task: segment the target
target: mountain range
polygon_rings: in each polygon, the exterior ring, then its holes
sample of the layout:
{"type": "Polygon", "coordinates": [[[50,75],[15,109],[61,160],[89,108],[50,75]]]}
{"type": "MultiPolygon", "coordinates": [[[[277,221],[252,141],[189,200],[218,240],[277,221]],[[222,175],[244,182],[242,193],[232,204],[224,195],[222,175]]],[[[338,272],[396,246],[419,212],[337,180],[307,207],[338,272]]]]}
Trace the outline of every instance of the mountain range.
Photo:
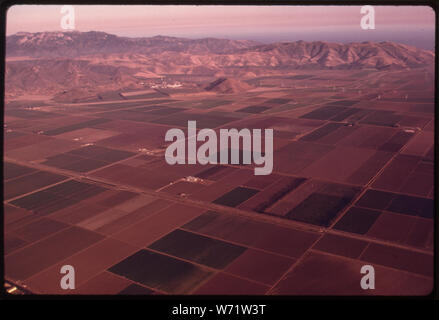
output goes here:
{"type": "MultiPolygon", "coordinates": [[[[32,33],[22,32],[6,37],[6,92],[22,91],[51,93],[72,88],[98,88],[102,86],[111,89],[136,86],[140,75],[153,78],[169,74],[196,75],[245,79],[263,75],[286,73],[299,69],[372,69],[381,70],[415,68],[434,65],[434,52],[399,43],[389,42],[334,43],[319,41],[309,42],[301,41],[264,44],[254,41],[207,38],[201,39],[191,39],[162,36],[143,38],[128,38],[97,31],[83,32],[72,32],[46,32],[32,33]]],[[[231,84],[227,82],[220,87],[231,84]]]]}
{"type": "Polygon", "coordinates": [[[434,53],[411,46],[390,42],[381,42],[377,43],[369,42],[341,44],[320,41],[310,42],[303,41],[262,44],[254,41],[207,38],[201,39],[191,39],[162,36],[147,38],[134,38],[122,37],[102,32],[63,32],[17,33],[6,38],[6,53],[7,57],[20,56],[25,56],[37,58],[75,58],[99,54],[103,55],[118,54],[137,54],[155,57],[166,54],[170,57],[180,56],[177,62],[195,64],[198,60],[190,57],[209,57],[209,63],[219,67],[240,66],[269,66],[308,67],[312,66],[344,68],[349,67],[353,68],[368,67],[382,68],[391,66],[408,67],[416,67],[431,63],[434,59],[434,53]]]}

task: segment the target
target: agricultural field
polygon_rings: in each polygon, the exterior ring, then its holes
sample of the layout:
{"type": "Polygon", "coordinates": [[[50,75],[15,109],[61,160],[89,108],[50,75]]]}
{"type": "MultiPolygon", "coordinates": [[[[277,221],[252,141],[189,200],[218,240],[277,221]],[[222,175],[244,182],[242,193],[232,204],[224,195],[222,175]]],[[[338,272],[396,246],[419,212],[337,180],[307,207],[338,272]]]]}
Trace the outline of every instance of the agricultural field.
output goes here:
{"type": "MultiPolygon", "coordinates": [[[[5,277],[34,293],[65,294],[59,286],[59,267],[70,263],[78,268],[76,293],[89,294],[364,294],[356,281],[361,264],[373,264],[385,283],[376,288],[374,294],[408,295],[429,293],[432,287],[433,267],[433,239],[434,97],[432,68],[409,70],[305,70],[244,80],[251,88],[242,92],[197,94],[180,94],[177,89],[162,94],[133,90],[123,97],[106,94],[101,101],[69,103],[17,100],[5,105],[4,172],[5,277]],[[257,128],[274,130],[273,171],[269,176],[254,176],[254,164],[190,164],[169,166],[163,157],[168,143],[164,138],[167,130],[175,127],[184,130],[191,119],[197,121],[197,129],[257,128]]],[[[180,81],[198,82],[185,75],[180,81]]]]}

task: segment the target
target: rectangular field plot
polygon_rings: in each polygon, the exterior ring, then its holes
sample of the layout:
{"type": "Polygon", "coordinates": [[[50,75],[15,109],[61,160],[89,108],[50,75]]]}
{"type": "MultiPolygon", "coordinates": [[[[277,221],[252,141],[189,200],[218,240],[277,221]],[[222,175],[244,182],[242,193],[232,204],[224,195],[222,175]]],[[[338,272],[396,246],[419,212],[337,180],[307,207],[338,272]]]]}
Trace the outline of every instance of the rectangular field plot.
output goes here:
{"type": "Polygon", "coordinates": [[[168,293],[179,294],[187,293],[199,283],[209,276],[210,272],[185,261],[179,260],[171,257],[146,250],[141,250],[110,268],[109,271],[118,275],[148,286],[168,293]]]}
{"type": "Polygon", "coordinates": [[[85,129],[80,129],[72,131],[57,135],[57,138],[65,139],[70,140],[79,141],[83,143],[93,143],[100,140],[115,136],[119,134],[118,132],[106,130],[90,128],[83,128],[85,129]]]}
{"type": "Polygon", "coordinates": [[[338,100],[340,101],[336,101],[328,103],[327,105],[334,106],[339,106],[350,107],[354,105],[360,101],[358,100],[338,100]]]}
{"type": "Polygon", "coordinates": [[[4,198],[7,199],[13,198],[18,196],[32,191],[61,181],[68,178],[64,176],[44,171],[36,171],[36,172],[13,179],[8,181],[4,183],[4,198]]]}
{"type": "Polygon", "coordinates": [[[91,145],[85,147],[73,150],[63,154],[59,154],[48,158],[43,164],[54,167],[68,170],[76,172],[88,172],[108,165],[111,163],[119,161],[135,155],[135,153],[117,150],[91,145]]]}
{"type": "Polygon", "coordinates": [[[257,114],[262,113],[265,111],[270,109],[270,107],[266,106],[249,106],[242,109],[236,110],[236,112],[252,113],[257,114]]]}
{"type": "Polygon", "coordinates": [[[147,168],[137,168],[121,164],[114,164],[114,165],[101,169],[91,173],[92,177],[102,178],[116,184],[121,184],[143,189],[154,190],[164,187],[170,183],[186,176],[184,173],[172,172],[164,170],[150,169],[148,164],[147,168]]]}
{"type": "Polygon", "coordinates": [[[275,151],[273,156],[274,164],[274,171],[276,172],[296,174],[317,160],[321,158],[335,148],[330,146],[312,143],[311,142],[295,141],[275,151]]]}
{"type": "Polygon", "coordinates": [[[258,190],[249,188],[239,187],[235,189],[222,196],[214,201],[213,202],[213,203],[231,207],[235,207],[241,203],[245,201],[254,195],[258,192],[258,190]]]}
{"type": "Polygon", "coordinates": [[[301,178],[281,177],[274,183],[262,191],[261,191],[255,196],[241,204],[239,208],[243,209],[252,210],[258,212],[264,212],[270,207],[283,198],[302,184],[307,179],[301,178]]]}
{"type": "Polygon", "coordinates": [[[347,198],[336,197],[331,195],[316,193],[314,193],[307,198],[298,206],[289,212],[286,217],[293,220],[304,222],[327,227],[336,216],[338,212],[342,209],[349,203],[351,199],[347,198]]]}
{"type": "Polygon", "coordinates": [[[318,233],[304,231],[288,228],[270,223],[266,223],[237,215],[217,213],[219,212],[208,211],[184,225],[182,229],[189,230],[201,234],[221,239],[242,245],[251,247],[287,256],[292,258],[296,258],[302,255],[313,243],[318,237],[318,233]]]}
{"type": "Polygon", "coordinates": [[[409,155],[399,155],[392,160],[392,161],[378,177],[373,184],[373,187],[390,191],[398,191],[423,196],[427,196],[433,191],[433,162],[428,159],[424,159],[420,157],[409,155]]]}
{"type": "Polygon", "coordinates": [[[3,175],[5,180],[7,180],[15,178],[29,174],[34,172],[37,170],[32,168],[16,164],[9,162],[4,162],[3,165],[3,175]]]}
{"type": "Polygon", "coordinates": [[[344,107],[332,106],[325,106],[310,112],[300,117],[303,118],[309,119],[324,120],[328,120],[343,112],[344,112],[348,109],[344,107]]]}
{"type": "MultiPolygon", "coordinates": [[[[328,227],[345,207],[356,197],[360,190],[359,188],[336,184],[327,183],[320,186],[313,191],[309,191],[308,196],[302,195],[303,200],[289,211],[285,214],[287,218],[298,221],[328,227]]],[[[290,196],[294,198],[294,193],[290,196]]]]}
{"type": "Polygon", "coordinates": [[[63,260],[97,242],[104,237],[96,233],[85,230],[75,227],[74,226],[52,235],[23,249],[13,253],[5,258],[5,272],[7,276],[13,279],[26,279],[35,274],[58,262],[63,260]]]}
{"type": "Polygon", "coordinates": [[[339,129],[345,126],[344,125],[340,123],[330,123],[326,125],[315,130],[301,138],[300,140],[305,141],[317,141],[322,138],[332,133],[338,129],[339,129]]]}
{"type": "Polygon", "coordinates": [[[178,257],[218,269],[222,269],[239,256],[246,250],[246,248],[203,236],[177,229],[169,234],[150,245],[149,248],[154,250],[159,251],[178,257]]]}
{"type": "Polygon", "coordinates": [[[92,145],[70,151],[68,154],[75,155],[86,158],[88,158],[108,162],[112,162],[119,161],[126,158],[133,156],[135,153],[124,151],[111,149],[92,145]]]}
{"type": "Polygon", "coordinates": [[[57,135],[68,132],[81,129],[104,123],[109,121],[108,119],[98,118],[99,119],[94,119],[79,123],[65,126],[50,130],[45,131],[44,134],[50,136],[57,135]]]}
{"type": "Polygon", "coordinates": [[[179,113],[169,116],[160,118],[152,121],[154,123],[183,127],[187,127],[187,123],[192,120],[197,122],[197,128],[215,128],[223,125],[229,122],[236,120],[236,119],[232,117],[222,116],[216,116],[207,114],[185,113],[179,113]]]}
{"type": "MultiPolygon", "coordinates": [[[[332,181],[345,182],[350,179],[352,175],[362,168],[366,163],[376,152],[372,150],[352,148],[347,148],[339,147],[329,152],[320,159],[315,161],[300,172],[302,176],[311,177],[332,181]],[[329,171],[328,168],[332,168],[329,171]]],[[[372,171],[369,178],[373,177],[374,169],[378,170],[380,168],[371,168],[373,164],[369,164],[369,167],[372,171]]]]}
{"type": "Polygon", "coordinates": [[[238,170],[237,169],[230,167],[217,165],[208,169],[204,170],[196,175],[196,177],[203,179],[211,180],[214,181],[218,180],[222,178],[228,174],[236,170],[238,170]]]}
{"type": "Polygon", "coordinates": [[[302,181],[298,186],[275,202],[264,211],[269,214],[273,214],[278,216],[313,224],[328,226],[333,219],[338,216],[339,212],[356,197],[361,188],[346,185],[323,182],[311,179],[311,180],[302,181]]]}
{"type": "Polygon", "coordinates": [[[210,109],[229,104],[233,102],[234,101],[226,100],[218,100],[214,99],[210,100],[209,99],[201,101],[199,103],[189,105],[193,108],[200,109],[210,109]]]}
{"type": "Polygon", "coordinates": [[[373,209],[382,210],[415,216],[429,219],[433,219],[434,210],[433,206],[434,201],[431,199],[424,198],[393,193],[369,189],[357,202],[356,205],[361,207],[373,209]]]}
{"type": "Polygon", "coordinates": [[[70,206],[78,202],[98,194],[107,190],[101,187],[73,180],[71,180],[41,191],[25,196],[11,202],[14,205],[21,208],[34,211],[34,213],[41,215],[45,215],[70,206]]]}
{"type": "Polygon", "coordinates": [[[151,112],[143,112],[135,110],[118,110],[114,111],[111,111],[97,114],[101,117],[110,120],[126,120],[138,122],[147,122],[156,119],[160,117],[160,115],[149,113],[151,112]]]}
{"type": "Polygon", "coordinates": [[[382,213],[379,211],[369,209],[356,207],[352,207],[336,224],[334,227],[335,229],[353,233],[362,234],[367,233],[372,226],[380,215],[382,213]]]}
{"type": "Polygon", "coordinates": [[[109,164],[109,163],[97,160],[80,158],[78,157],[76,161],[69,163],[63,163],[55,165],[54,164],[50,162],[50,161],[54,159],[49,159],[49,162],[45,162],[42,164],[49,165],[62,169],[70,170],[71,171],[84,173],[90,171],[100,168],[109,164]]]}
{"type": "Polygon", "coordinates": [[[402,116],[397,114],[393,111],[382,110],[378,110],[373,112],[362,120],[359,122],[361,123],[374,125],[383,126],[395,127],[397,123],[401,120],[402,116]]]}
{"type": "Polygon", "coordinates": [[[47,112],[35,110],[22,109],[18,109],[10,110],[10,109],[5,112],[6,116],[11,116],[26,119],[32,120],[33,119],[41,119],[52,118],[61,116],[62,115],[50,112],[47,112]]]}

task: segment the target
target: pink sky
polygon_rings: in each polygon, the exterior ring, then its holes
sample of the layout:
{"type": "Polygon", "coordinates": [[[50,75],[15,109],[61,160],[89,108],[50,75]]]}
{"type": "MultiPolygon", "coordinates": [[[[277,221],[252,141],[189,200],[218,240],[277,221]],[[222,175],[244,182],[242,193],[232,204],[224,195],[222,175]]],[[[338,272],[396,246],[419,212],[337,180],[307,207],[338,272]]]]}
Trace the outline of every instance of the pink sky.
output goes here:
{"type": "MultiPolygon", "coordinates": [[[[374,6],[376,15],[376,30],[368,32],[360,29],[360,6],[191,6],[113,5],[94,6],[90,5],[76,5],[75,9],[76,17],[76,30],[81,31],[96,30],[126,36],[146,36],[165,35],[197,38],[210,36],[214,37],[250,39],[297,40],[301,35],[303,40],[316,40],[320,37],[336,40],[346,34],[346,40],[365,37],[365,40],[392,36],[395,32],[411,36],[415,40],[423,34],[434,32],[434,10],[427,6],[374,6]]],[[[7,35],[22,31],[32,32],[61,30],[60,24],[61,14],[59,5],[17,5],[10,8],[7,15],[7,35]]]]}

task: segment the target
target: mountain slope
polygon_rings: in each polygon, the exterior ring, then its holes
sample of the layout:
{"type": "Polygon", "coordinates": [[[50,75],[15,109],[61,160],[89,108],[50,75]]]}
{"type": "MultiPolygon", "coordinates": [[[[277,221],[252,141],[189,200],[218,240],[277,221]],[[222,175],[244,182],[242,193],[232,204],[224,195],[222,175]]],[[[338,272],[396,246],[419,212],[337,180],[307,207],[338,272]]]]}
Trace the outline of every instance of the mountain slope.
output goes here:
{"type": "Polygon", "coordinates": [[[297,67],[305,65],[312,66],[345,68],[344,67],[356,68],[365,67],[380,68],[392,66],[401,67],[415,67],[430,64],[434,62],[434,56],[433,52],[402,44],[391,42],[382,42],[376,43],[372,42],[352,43],[345,44],[321,42],[322,41],[312,42],[297,41],[289,43],[277,43],[253,47],[250,51],[268,54],[276,58],[279,64],[285,63],[289,63],[297,67]]]}
{"type": "Polygon", "coordinates": [[[20,33],[6,37],[6,48],[5,91],[7,97],[13,98],[26,94],[40,94],[68,96],[78,92],[86,96],[104,90],[114,90],[143,88],[148,78],[155,79],[172,75],[188,75],[206,77],[211,81],[215,78],[227,78],[210,85],[207,90],[223,93],[231,93],[249,89],[248,84],[239,80],[275,74],[288,74],[298,69],[374,69],[378,70],[405,69],[434,66],[434,53],[406,45],[390,42],[371,42],[340,44],[319,41],[313,42],[298,41],[263,44],[252,41],[242,41],[207,38],[198,40],[159,36],[148,38],[133,38],[121,37],[101,32],[43,32],[41,33],[20,33]]]}
{"type": "Polygon", "coordinates": [[[211,83],[207,86],[205,88],[206,91],[212,91],[214,92],[226,94],[242,92],[248,90],[252,88],[253,87],[246,83],[245,82],[234,79],[228,78],[219,78],[211,83]]]}
{"type": "Polygon", "coordinates": [[[242,40],[231,40],[207,38],[194,40],[190,39],[161,36],[146,38],[134,38],[122,37],[97,31],[83,32],[72,31],[74,32],[46,32],[32,33],[22,32],[7,37],[6,42],[6,48],[7,56],[55,57],[77,57],[85,55],[123,53],[129,52],[134,53],[153,54],[165,51],[198,54],[215,53],[219,54],[233,52],[237,50],[250,47],[258,44],[258,42],[242,40]]]}
{"type": "Polygon", "coordinates": [[[102,32],[74,32],[17,33],[6,38],[6,57],[23,56],[42,58],[68,57],[75,58],[99,54],[103,55],[122,54],[134,54],[146,56],[153,63],[161,64],[165,67],[170,64],[192,67],[196,66],[216,69],[226,67],[278,67],[301,68],[361,68],[365,67],[378,69],[392,67],[402,68],[424,66],[434,62],[434,52],[391,42],[383,42],[377,43],[369,42],[344,44],[323,42],[307,42],[303,41],[262,44],[252,41],[216,39],[212,38],[198,39],[190,39],[160,36],[149,38],[134,38],[120,37],[102,32]]]}

